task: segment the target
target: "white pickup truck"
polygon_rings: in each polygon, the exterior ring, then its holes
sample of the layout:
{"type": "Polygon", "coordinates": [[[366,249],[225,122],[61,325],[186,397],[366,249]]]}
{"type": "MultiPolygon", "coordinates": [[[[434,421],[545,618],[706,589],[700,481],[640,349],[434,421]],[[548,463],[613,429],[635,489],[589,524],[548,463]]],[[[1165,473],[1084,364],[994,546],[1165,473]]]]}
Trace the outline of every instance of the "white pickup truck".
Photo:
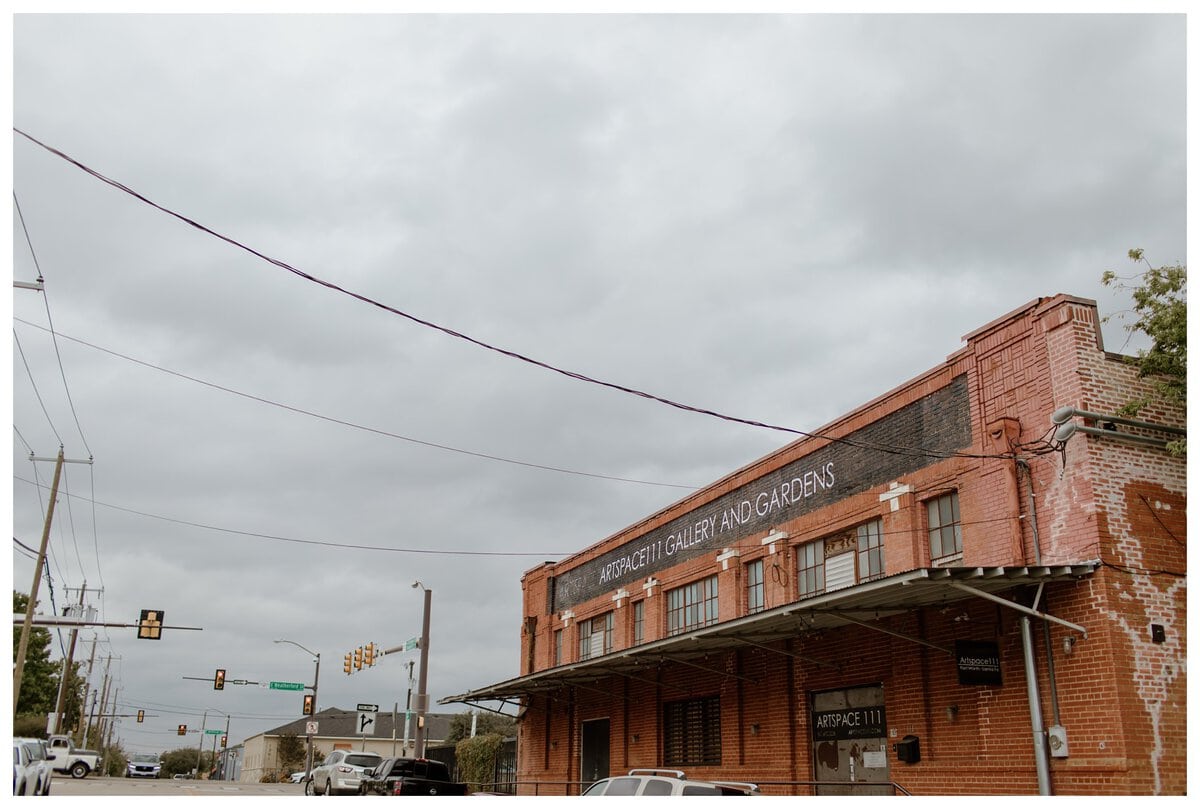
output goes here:
{"type": "Polygon", "coordinates": [[[48,757],[55,772],[69,774],[75,778],[84,778],[91,772],[97,769],[100,757],[100,753],[96,751],[86,750],[76,748],[70,738],[64,735],[51,735],[46,743],[48,757]]]}

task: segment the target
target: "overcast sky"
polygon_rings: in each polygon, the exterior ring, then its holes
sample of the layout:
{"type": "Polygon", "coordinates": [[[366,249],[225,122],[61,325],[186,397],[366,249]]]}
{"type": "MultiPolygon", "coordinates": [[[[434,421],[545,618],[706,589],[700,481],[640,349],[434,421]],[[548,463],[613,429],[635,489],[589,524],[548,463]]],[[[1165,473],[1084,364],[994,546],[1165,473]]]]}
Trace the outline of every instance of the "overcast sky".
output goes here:
{"type": "MultiPolygon", "coordinates": [[[[124,719],[117,733],[128,752],[179,748],[175,725],[222,727],[231,713],[230,744],[300,716],[298,694],[189,680],[225,667],[228,679],[311,681],[312,658],[279,637],[321,653],[320,708],[405,702],[411,652],[347,678],[341,656],[368,641],[395,647],[421,632],[420,580],[433,591],[429,690],[434,700],[518,675],[522,572],[593,544],[791,440],[788,434],[702,415],[547,370],[423,325],[417,319],[576,374],[739,418],[810,431],[944,361],[967,333],[1039,297],[1065,293],[1098,300],[1102,315],[1118,315],[1129,299],[1099,283],[1104,270],[1135,271],[1125,252],[1142,247],[1153,264],[1186,262],[1185,19],[1181,16],[125,16],[17,16],[13,21],[13,125],[22,132],[204,228],[321,281],[317,283],[150,206],[13,132],[13,277],[45,280],[45,292],[13,292],[13,589],[28,593],[41,534],[53,465],[28,456],[95,460],[66,466],[49,547],[53,605],[60,609],[85,582],[105,622],[133,622],[142,608],[163,609],[171,626],[160,642],[137,641],[131,628],[100,631],[95,665],[111,655],[120,712],[153,714],[142,726],[124,719]]],[[[1105,325],[1106,348],[1132,353],[1120,320],[1105,325]]]]}

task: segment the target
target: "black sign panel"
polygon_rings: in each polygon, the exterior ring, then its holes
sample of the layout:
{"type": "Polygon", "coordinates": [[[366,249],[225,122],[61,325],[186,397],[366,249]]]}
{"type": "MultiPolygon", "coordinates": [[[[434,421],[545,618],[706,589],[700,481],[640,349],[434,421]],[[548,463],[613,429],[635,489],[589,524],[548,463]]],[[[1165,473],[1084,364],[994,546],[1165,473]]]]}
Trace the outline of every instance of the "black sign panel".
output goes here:
{"type": "Polygon", "coordinates": [[[974,685],[997,686],[1002,685],[999,649],[997,642],[985,641],[957,640],[955,644],[955,654],[960,685],[974,685]]]}
{"type": "Polygon", "coordinates": [[[961,375],[942,388],[796,460],[722,496],[665,525],[645,533],[581,565],[558,573],[554,578],[549,613],[565,609],[684,561],[719,549],[794,518],[860,493],[942,460],[945,455],[971,446],[969,399],[966,377],[961,375]]]}
{"type": "Polygon", "coordinates": [[[817,711],[812,714],[813,730],[813,739],[819,741],[872,738],[883,738],[887,736],[885,712],[883,706],[855,707],[824,711],[817,711]]]}

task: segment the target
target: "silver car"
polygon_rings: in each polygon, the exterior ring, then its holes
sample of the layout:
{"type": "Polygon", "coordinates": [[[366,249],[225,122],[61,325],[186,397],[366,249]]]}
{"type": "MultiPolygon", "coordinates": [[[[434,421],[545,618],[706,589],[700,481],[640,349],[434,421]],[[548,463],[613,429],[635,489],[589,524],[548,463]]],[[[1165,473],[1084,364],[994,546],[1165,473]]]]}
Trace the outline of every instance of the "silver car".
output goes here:
{"type": "Polygon", "coordinates": [[[333,750],[319,766],[314,767],[310,778],[305,785],[305,795],[329,795],[341,793],[350,794],[358,793],[364,775],[380,764],[383,757],[376,753],[345,750],[333,750]]]}
{"type": "Polygon", "coordinates": [[[21,745],[25,751],[25,756],[28,760],[27,769],[27,782],[24,794],[33,795],[50,795],[53,769],[43,740],[30,738],[14,738],[14,745],[21,745]]]}
{"type": "Polygon", "coordinates": [[[583,796],[609,796],[632,797],[707,795],[712,796],[751,796],[760,794],[758,786],[752,783],[720,781],[691,781],[681,770],[635,769],[629,771],[628,775],[605,778],[594,783],[583,792],[583,796]]]}

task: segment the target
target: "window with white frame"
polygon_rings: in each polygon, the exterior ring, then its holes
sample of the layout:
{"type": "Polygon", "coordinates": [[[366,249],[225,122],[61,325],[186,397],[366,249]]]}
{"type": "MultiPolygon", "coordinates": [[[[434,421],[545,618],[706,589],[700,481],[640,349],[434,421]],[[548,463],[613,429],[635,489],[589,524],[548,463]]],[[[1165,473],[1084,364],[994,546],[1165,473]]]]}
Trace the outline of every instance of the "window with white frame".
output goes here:
{"type": "Polygon", "coordinates": [[[703,579],[667,592],[667,635],[674,635],[717,623],[718,612],[717,576],[713,575],[703,579]]]}
{"type": "Polygon", "coordinates": [[[764,567],[762,559],[746,564],[746,584],[747,614],[753,614],[763,610],[765,606],[764,567]]]}
{"type": "Polygon", "coordinates": [[[588,619],[579,622],[579,660],[586,660],[612,652],[613,612],[608,612],[603,615],[588,619]]]}
{"type": "Polygon", "coordinates": [[[797,573],[798,595],[802,598],[820,594],[825,591],[825,580],[824,559],[825,553],[823,540],[818,540],[797,546],[797,573]]]}
{"type": "Polygon", "coordinates": [[[951,492],[926,502],[927,510],[931,563],[935,566],[961,562],[962,556],[962,535],[958,496],[957,492],[951,492]]]}
{"type": "Polygon", "coordinates": [[[882,520],[876,519],[857,527],[856,531],[857,539],[857,575],[858,581],[865,581],[881,577],[885,574],[882,520]]]}

